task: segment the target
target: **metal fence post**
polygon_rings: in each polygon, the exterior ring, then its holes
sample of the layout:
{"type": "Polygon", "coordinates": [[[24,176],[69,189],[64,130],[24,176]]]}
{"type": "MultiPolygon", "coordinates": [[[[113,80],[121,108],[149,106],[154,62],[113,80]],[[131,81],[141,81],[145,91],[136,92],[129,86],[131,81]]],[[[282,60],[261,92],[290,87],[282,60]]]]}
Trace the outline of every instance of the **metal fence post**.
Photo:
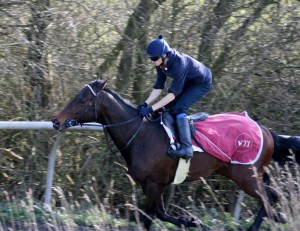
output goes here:
{"type": "Polygon", "coordinates": [[[56,152],[62,140],[62,133],[58,133],[56,137],[56,139],[53,145],[49,156],[48,167],[46,183],[46,187],[44,204],[49,207],[50,207],[51,199],[52,188],[54,175],[55,164],[56,156],[56,152]]]}

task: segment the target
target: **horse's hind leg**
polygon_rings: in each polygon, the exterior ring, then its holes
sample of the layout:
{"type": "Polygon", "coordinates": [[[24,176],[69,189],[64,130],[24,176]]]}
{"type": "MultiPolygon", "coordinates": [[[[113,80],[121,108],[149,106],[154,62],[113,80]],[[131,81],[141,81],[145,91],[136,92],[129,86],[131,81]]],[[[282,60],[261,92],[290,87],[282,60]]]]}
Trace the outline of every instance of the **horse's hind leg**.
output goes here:
{"type": "Polygon", "coordinates": [[[278,195],[276,191],[270,187],[270,181],[269,177],[267,173],[265,173],[263,179],[263,188],[264,192],[259,192],[263,202],[264,200],[264,196],[262,195],[261,194],[265,193],[265,196],[266,194],[268,200],[266,201],[269,203],[263,203],[253,223],[249,229],[247,230],[251,231],[255,231],[259,230],[260,227],[263,220],[263,218],[268,216],[276,221],[280,221],[281,223],[281,217],[273,213],[272,208],[272,207],[278,200],[278,195]],[[268,208],[268,213],[267,211],[268,208]],[[266,208],[267,206],[267,210],[266,208]]]}
{"type": "Polygon", "coordinates": [[[247,230],[250,231],[258,231],[262,223],[263,219],[263,218],[267,216],[266,210],[264,206],[265,205],[262,205],[253,223],[249,229],[247,230]]]}

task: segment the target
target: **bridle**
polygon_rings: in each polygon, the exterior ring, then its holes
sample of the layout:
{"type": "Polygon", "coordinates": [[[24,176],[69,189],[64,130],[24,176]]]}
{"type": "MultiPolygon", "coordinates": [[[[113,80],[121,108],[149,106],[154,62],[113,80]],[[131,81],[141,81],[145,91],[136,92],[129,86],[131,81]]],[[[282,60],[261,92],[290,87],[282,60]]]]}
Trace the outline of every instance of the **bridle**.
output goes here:
{"type": "Polygon", "coordinates": [[[94,105],[94,113],[96,123],[98,120],[97,112],[96,101],[100,93],[100,91],[96,93],[93,89],[89,84],[85,85],[88,87],[94,96],[94,97],[88,105],[74,118],[70,119],[65,122],[65,126],[68,127],[66,128],[78,125],[83,126],[93,126],[102,127],[105,135],[105,138],[107,145],[112,153],[116,153],[124,150],[127,149],[134,139],[137,136],[141,129],[143,124],[143,119],[137,130],[135,132],[122,148],[119,149],[115,151],[112,148],[110,144],[108,130],[107,132],[107,128],[114,127],[116,127],[128,124],[134,121],[138,118],[140,118],[140,114],[128,120],[113,124],[95,124],[77,123],[78,119],[82,116],[94,105]]]}
{"type": "Polygon", "coordinates": [[[97,99],[99,95],[99,91],[97,94],[95,92],[89,84],[87,85],[86,85],[91,91],[94,96],[94,97],[84,109],[80,111],[76,117],[69,119],[68,118],[65,122],[65,125],[67,128],[78,125],[78,124],[82,125],[84,123],[79,123],[77,122],[79,118],[87,112],[94,103],[94,111],[95,121],[97,122],[98,119],[96,105],[96,99],[97,99]]]}

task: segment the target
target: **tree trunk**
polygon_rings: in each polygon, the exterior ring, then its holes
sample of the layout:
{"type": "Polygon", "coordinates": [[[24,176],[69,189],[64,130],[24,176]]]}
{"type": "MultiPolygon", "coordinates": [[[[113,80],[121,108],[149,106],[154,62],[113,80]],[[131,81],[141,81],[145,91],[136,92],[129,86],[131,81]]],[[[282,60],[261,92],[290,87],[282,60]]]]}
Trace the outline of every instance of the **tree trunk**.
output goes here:
{"type": "Polygon", "coordinates": [[[198,60],[201,60],[208,65],[210,65],[213,61],[213,57],[212,57],[214,49],[214,43],[218,36],[217,35],[220,30],[224,25],[227,20],[231,15],[235,7],[235,2],[237,2],[233,0],[225,1],[220,0],[208,18],[208,19],[201,33],[201,42],[198,48],[198,60]]]}
{"type": "Polygon", "coordinates": [[[40,109],[44,109],[48,106],[50,85],[46,78],[47,70],[46,50],[47,28],[49,24],[50,20],[50,16],[48,11],[49,5],[49,0],[38,0],[31,5],[31,11],[32,17],[30,21],[30,28],[25,32],[27,39],[29,43],[28,53],[28,57],[24,64],[26,76],[25,79],[26,84],[25,89],[26,111],[28,114],[28,119],[33,120],[39,115],[40,109]]]}
{"type": "Polygon", "coordinates": [[[118,68],[118,72],[116,85],[117,91],[121,92],[121,93],[130,88],[132,82],[133,82],[133,92],[132,94],[136,101],[141,101],[141,91],[143,87],[144,77],[145,70],[144,69],[144,61],[145,63],[144,53],[147,43],[147,31],[150,18],[151,14],[159,7],[159,5],[167,0],[154,1],[146,0],[141,0],[139,4],[136,8],[131,16],[125,29],[124,34],[122,38],[113,50],[111,54],[99,68],[99,73],[105,72],[109,67],[117,58],[120,52],[123,51],[120,63],[118,68]],[[132,75],[135,80],[131,81],[131,80],[132,75]]]}
{"type": "Polygon", "coordinates": [[[232,32],[228,39],[224,42],[224,44],[223,49],[221,53],[218,57],[213,64],[212,68],[215,74],[219,73],[225,68],[226,64],[230,61],[231,51],[231,47],[233,46],[232,42],[237,42],[240,38],[244,36],[247,31],[247,30],[256,20],[256,19],[260,18],[262,12],[268,5],[276,3],[272,0],[264,0],[262,1],[258,1],[259,5],[255,8],[252,15],[247,19],[244,22],[239,28],[232,32]]]}

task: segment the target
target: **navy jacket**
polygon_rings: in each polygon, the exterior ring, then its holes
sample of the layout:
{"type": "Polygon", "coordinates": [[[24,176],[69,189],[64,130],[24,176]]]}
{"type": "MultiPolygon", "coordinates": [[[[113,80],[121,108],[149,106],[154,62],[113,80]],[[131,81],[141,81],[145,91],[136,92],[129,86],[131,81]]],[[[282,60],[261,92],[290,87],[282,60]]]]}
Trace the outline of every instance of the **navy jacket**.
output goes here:
{"type": "Polygon", "coordinates": [[[168,90],[169,93],[173,93],[176,97],[179,93],[180,94],[185,84],[189,82],[195,84],[202,84],[211,83],[212,75],[210,69],[200,62],[193,58],[188,55],[179,52],[172,48],[172,51],[167,54],[168,61],[165,68],[156,67],[157,73],[157,78],[156,82],[153,87],[155,89],[164,89],[166,81],[166,77],[169,77],[173,79],[170,87],[168,90]]]}

